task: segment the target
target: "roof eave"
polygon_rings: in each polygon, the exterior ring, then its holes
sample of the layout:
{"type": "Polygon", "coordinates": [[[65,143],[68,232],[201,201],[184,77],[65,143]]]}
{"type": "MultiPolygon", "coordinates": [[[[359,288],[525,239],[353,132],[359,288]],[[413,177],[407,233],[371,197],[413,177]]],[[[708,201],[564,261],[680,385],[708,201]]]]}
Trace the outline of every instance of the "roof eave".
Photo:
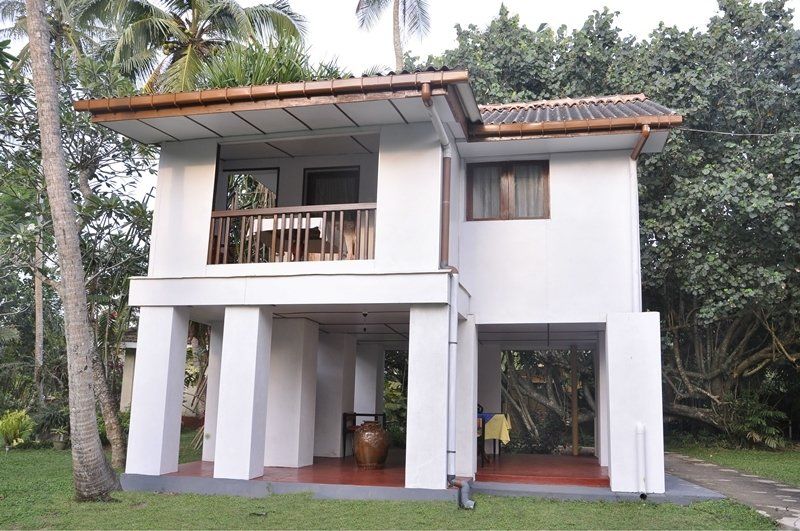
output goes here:
{"type": "Polygon", "coordinates": [[[527,138],[545,135],[580,133],[598,133],[610,132],[628,129],[637,130],[646,125],[653,129],[667,129],[681,124],[683,120],[682,115],[661,115],[581,120],[555,121],[528,123],[523,122],[503,124],[471,124],[469,135],[471,139],[483,139],[500,138],[504,139],[527,138]]]}

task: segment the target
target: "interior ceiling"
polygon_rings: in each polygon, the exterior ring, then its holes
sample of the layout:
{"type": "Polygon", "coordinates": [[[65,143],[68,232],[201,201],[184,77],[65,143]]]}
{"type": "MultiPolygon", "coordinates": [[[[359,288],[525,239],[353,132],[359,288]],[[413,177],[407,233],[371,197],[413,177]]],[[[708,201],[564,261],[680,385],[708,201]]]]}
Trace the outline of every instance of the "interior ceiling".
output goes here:
{"type": "MultiPolygon", "coordinates": [[[[409,326],[409,304],[371,305],[282,306],[274,308],[275,319],[296,318],[305,318],[317,323],[322,333],[339,333],[354,334],[359,341],[405,344],[408,340],[409,326]]],[[[592,345],[598,340],[598,332],[605,329],[605,323],[538,323],[534,324],[478,324],[478,334],[480,343],[500,343],[512,348],[541,348],[549,345],[555,348],[592,345]]],[[[224,307],[205,306],[193,308],[191,318],[204,323],[223,320],[224,307]]]]}
{"type": "Polygon", "coordinates": [[[261,159],[270,158],[288,158],[308,156],[343,155],[376,154],[379,148],[379,136],[376,132],[350,135],[315,137],[308,137],[245,143],[224,144],[220,145],[220,159],[224,161],[261,159]]]}
{"type": "MultiPolygon", "coordinates": [[[[231,111],[201,114],[109,121],[101,122],[104,126],[143,143],[150,143],[282,133],[287,133],[347,127],[365,127],[430,121],[420,96],[333,104],[301,105],[289,107],[242,111],[231,111]]],[[[463,138],[465,132],[449,123],[455,120],[443,96],[434,96],[434,103],[443,120],[448,123],[457,138],[463,138]]]]}

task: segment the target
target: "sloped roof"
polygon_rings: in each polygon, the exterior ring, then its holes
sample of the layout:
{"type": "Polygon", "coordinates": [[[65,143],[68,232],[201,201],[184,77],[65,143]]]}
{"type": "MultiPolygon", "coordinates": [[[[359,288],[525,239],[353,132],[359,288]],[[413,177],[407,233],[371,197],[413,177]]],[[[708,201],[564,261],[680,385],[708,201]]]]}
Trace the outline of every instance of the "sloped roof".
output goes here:
{"type": "MultiPolygon", "coordinates": [[[[328,110],[347,125],[375,125],[382,119],[410,122],[424,119],[423,107],[418,103],[425,90],[445,101],[453,119],[469,140],[507,139],[638,130],[645,126],[655,129],[667,129],[682,122],[682,117],[666,107],[650,100],[643,94],[633,94],[549,100],[478,106],[471,90],[467,70],[432,69],[357,77],[176,93],[74,101],[75,110],[91,112],[93,120],[132,138],[149,143],[201,137],[205,135],[231,136],[233,128],[241,134],[272,132],[271,120],[286,121],[285,112],[297,119],[297,114],[309,114],[302,108],[328,110]],[[376,117],[363,115],[372,111],[376,117]]],[[[309,129],[332,127],[320,114],[319,125],[297,122],[309,129]]]]}
{"type": "Polygon", "coordinates": [[[481,117],[481,123],[473,128],[473,133],[479,136],[508,136],[609,130],[628,128],[636,128],[646,125],[656,128],[670,127],[682,122],[682,117],[672,110],[647,98],[644,94],[624,94],[618,95],[578,98],[571,98],[479,106],[481,117]]]}

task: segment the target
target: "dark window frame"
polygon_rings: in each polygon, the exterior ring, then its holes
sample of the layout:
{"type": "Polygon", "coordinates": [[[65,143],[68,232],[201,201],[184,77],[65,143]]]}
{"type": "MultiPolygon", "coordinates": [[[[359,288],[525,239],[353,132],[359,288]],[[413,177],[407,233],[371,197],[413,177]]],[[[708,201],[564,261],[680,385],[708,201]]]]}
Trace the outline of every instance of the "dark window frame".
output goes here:
{"type": "Polygon", "coordinates": [[[518,161],[502,161],[471,163],[467,164],[466,217],[467,221],[531,220],[550,219],[550,193],[549,160],[520,160],[518,161]],[[542,176],[544,180],[544,203],[542,216],[516,216],[514,212],[515,198],[514,174],[513,167],[521,164],[528,164],[540,166],[542,176]],[[500,197],[499,216],[475,218],[473,214],[473,187],[474,171],[475,167],[500,167],[500,197]]]}
{"type": "MultiPolygon", "coordinates": [[[[281,207],[280,198],[281,172],[280,166],[259,166],[253,167],[245,166],[241,168],[225,169],[219,158],[220,145],[218,145],[218,152],[215,173],[215,178],[212,202],[212,211],[219,211],[214,209],[215,203],[221,182],[224,180],[227,189],[227,181],[229,174],[234,173],[245,174],[251,172],[255,172],[276,171],[276,205],[281,207]]],[[[223,211],[228,211],[226,203],[226,207],[223,211]]]]}
{"type": "Polygon", "coordinates": [[[309,206],[308,197],[308,182],[309,172],[334,171],[332,170],[345,171],[350,171],[354,170],[357,172],[356,179],[356,204],[360,202],[361,194],[360,188],[361,166],[359,165],[349,165],[345,166],[336,166],[314,167],[303,167],[303,174],[302,205],[309,206]]]}

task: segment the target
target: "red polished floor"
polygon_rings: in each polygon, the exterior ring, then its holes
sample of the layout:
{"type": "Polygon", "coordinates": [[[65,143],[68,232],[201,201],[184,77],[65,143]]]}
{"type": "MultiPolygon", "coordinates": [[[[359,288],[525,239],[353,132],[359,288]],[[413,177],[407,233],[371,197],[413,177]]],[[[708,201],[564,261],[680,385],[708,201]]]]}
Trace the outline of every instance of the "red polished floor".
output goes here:
{"type": "Polygon", "coordinates": [[[587,456],[521,454],[504,454],[492,457],[492,462],[478,468],[476,480],[486,482],[524,483],[529,484],[549,484],[606,487],[610,485],[607,471],[607,467],[601,467],[596,457],[587,456]]]}
{"type": "MultiPolygon", "coordinates": [[[[610,486],[606,467],[601,467],[595,457],[580,456],[513,454],[502,454],[490,463],[478,468],[476,480],[486,482],[573,485],[603,487],[610,486]]],[[[404,451],[394,449],[390,454],[385,468],[381,470],[361,470],[357,468],[354,458],[315,458],[313,465],[300,468],[265,467],[263,475],[255,480],[278,482],[334,484],[372,486],[404,486],[404,451]]],[[[179,465],[179,471],[170,475],[178,476],[213,477],[213,462],[198,461],[179,465]]]]}
{"type": "MultiPolygon", "coordinates": [[[[385,468],[378,470],[359,470],[353,457],[341,458],[326,458],[314,457],[314,465],[298,468],[272,467],[264,467],[264,475],[255,479],[273,482],[333,484],[350,485],[403,487],[405,479],[404,458],[404,451],[394,451],[389,454],[385,468]]],[[[213,477],[213,462],[205,461],[197,461],[179,465],[179,471],[169,475],[186,476],[213,477]]]]}

